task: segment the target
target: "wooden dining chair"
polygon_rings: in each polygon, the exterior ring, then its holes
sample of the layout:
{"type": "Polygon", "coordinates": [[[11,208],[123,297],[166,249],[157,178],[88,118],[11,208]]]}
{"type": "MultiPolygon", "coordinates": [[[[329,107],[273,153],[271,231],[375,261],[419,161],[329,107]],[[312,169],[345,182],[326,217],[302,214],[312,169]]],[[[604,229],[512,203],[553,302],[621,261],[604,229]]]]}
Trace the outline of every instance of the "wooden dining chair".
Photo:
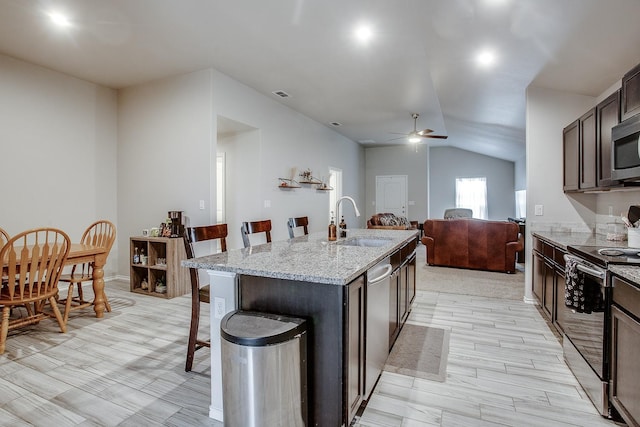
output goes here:
{"type": "Polygon", "coordinates": [[[62,270],[70,248],[70,240],[67,234],[60,230],[52,228],[41,228],[25,231],[14,236],[0,249],[0,255],[8,281],[0,291],[0,306],[2,306],[2,318],[0,326],[0,354],[4,354],[8,331],[23,326],[37,323],[50,316],[42,310],[44,305],[49,302],[62,333],[66,332],[66,327],[61,313],[56,303],[55,298],[58,292],[58,284],[62,270]],[[26,315],[16,318],[10,319],[11,308],[22,306],[27,310],[26,315]]]}
{"type": "Polygon", "coordinates": [[[308,217],[304,216],[305,217],[289,218],[288,223],[289,238],[294,238],[295,236],[294,230],[299,227],[303,227],[304,235],[308,235],[308,217]]]}
{"type": "MultiPolygon", "coordinates": [[[[0,249],[7,243],[10,238],[9,234],[4,230],[5,229],[0,228],[0,249]]],[[[3,285],[7,282],[6,278],[4,274],[1,274],[0,277],[1,284],[3,285]]]]}
{"type": "MultiPolygon", "coordinates": [[[[201,286],[199,279],[199,273],[197,268],[190,268],[191,293],[192,297],[192,309],[188,344],[185,371],[189,372],[192,368],[195,351],[203,347],[210,347],[210,339],[202,340],[198,339],[198,334],[200,311],[200,303],[210,303],[210,285],[205,285],[201,286]]],[[[218,224],[209,226],[189,227],[185,228],[183,237],[187,259],[195,257],[194,244],[197,243],[208,242],[210,244],[217,240],[219,243],[221,252],[226,252],[226,238],[228,234],[227,224],[218,224]]]]}
{"type": "Polygon", "coordinates": [[[260,233],[265,232],[266,241],[267,243],[271,242],[271,220],[261,220],[259,221],[247,222],[243,222],[241,228],[241,233],[243,242],[245,248],[252,246],[249,239],[250,234],[260,233]]]}
{"type": "Polygon", "coordinates": [[[7,243],[10,238],[9,234],[4,230],[5,229],[0,228],[0,248],[1,248],[7,243]]]}
{"type": "MultiPolygon", "coordinates": [[[[64,322],[67,323],[71,311],[88,307],[93,305],[93,300],[85,300],[82,286],[83,282],[89,282],[93,280],[93,262],[78,264],[72,266],[71,274],[63,274],[60,279],[61,282],[66,282],[69,284],[66,298],[57,301],[65,305],[64,316],[64,322]],[[74,296],[74,287],[77,283],[77,296],[74,296]]],[[[116,235],[116,229],[113,223],[107,220],[99,220],[90,225],[83,233],[80,243],[103,247],[105,248],[107,258],[114,243],[116,235]]],[[[104,297],[106,310],[110,313],[111,309],[105,292],[104,297]]]]}

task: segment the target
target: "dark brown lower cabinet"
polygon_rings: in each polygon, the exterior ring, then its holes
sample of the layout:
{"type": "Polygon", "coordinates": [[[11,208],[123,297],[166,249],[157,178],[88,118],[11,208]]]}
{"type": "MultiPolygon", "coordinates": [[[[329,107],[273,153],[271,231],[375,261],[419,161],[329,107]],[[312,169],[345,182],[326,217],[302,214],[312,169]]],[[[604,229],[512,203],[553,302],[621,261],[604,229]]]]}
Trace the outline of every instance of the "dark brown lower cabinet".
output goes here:
{"type": "Polygon", "coordinates": [[[613,305],[611,311],[611,364],[610,401],[629,426],[640,426],[640,369],[638,369],[638,355],[640,355],[640,288],[624,280],[614,276],[612,280],[613,290],[613,305]]]}
{"type": "Polygon", "coordinates": [[[543,240],[533,235],[533,238],[532,289],[533,294],[539,303],[543,312],[559,332],[563,332],[563,326],[562,324],[564,320],[563,311],[558,309],[559,305],[564,303],[565,273],[565,266],[564,255],[567,253],[565,249],[543,240]]]}
{"type": "Polygon", "coordinates": [[[364,279],[363,277],[351,283],[348,287],[348,325],[347,354],[346,361],[348,369],[347,378],[347,420],[352,420],[363,401],[364,397],[365,365],[365,292],[364,279]]]}

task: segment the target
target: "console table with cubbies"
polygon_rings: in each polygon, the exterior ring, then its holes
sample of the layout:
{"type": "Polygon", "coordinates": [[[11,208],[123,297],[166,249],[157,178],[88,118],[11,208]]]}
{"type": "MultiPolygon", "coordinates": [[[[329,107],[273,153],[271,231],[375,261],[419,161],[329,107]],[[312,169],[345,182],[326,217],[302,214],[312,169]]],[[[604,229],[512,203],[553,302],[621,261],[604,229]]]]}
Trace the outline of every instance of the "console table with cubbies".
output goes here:
{"type": "Polygon", "coordinates": [[[186,255],[183,240],[178,238],[136,236],[138,237],[130,237],[130,291],[163,298],[172,298],[189,293],[191,287],[189,269],[180,265],[181,260],[186,259],[186,255]],[[134,263],[134,256],[137,250],[140,255],[144,249],[146,256],[146,264],[134,263]],[[160,282],[166,284],[166,292],[158,292],[157,286],[160,282]],[[147,289],[143,289],[143,281],[147,282],[147,289]]]}

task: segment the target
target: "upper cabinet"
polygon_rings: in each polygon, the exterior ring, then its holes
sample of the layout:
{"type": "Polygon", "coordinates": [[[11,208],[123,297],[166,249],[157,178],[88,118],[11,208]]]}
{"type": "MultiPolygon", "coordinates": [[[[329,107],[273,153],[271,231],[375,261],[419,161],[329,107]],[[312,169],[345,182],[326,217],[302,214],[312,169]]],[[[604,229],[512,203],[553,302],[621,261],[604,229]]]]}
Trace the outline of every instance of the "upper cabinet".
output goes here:
{"type": "Polygon", "coordinates": [[[611,129],[615,126],[620,123],[620,104],[621,92],[619,89],[596,106],[597,116],[597,169],[597,187],[607,187],[617,184],[617,181],[612,181],[611,177],[612,163],[611,155],[612,149],[612,136],[611,129]]]}
{"type": "Polygon", "coordinates": [[[620,123],[620,91],[617,91],[568,126],[563,131],[564,180],[562,189],[566,192],[605,189],[619,183],[611,180],[611,147],[612,143],[611,134],[612,127],[620,123]]]}
{"type": "Polygon", "coordinates": [[[579,120],[579,170],[580,176],[579,185],[579,189],[592,189],[596,187],[596,167],[597,163],[596,156],[597,151],[596,146],[596,108],[593,108],[582,116],[579,120]]]}
{"type": "Polygon", "coordinates": [[[622,79],[622,107],[621,109],[622,121],[636,114],[640,113],[640,64],[639,64],[624,75],[622,79]]]}
{"type": "Polygon", "coordinates": [[[563,189],[565,192],[570,191],[574,191],[579,189],[579,122],[577,119],[563,130],[563,153],[564,175],[563,189]]]}

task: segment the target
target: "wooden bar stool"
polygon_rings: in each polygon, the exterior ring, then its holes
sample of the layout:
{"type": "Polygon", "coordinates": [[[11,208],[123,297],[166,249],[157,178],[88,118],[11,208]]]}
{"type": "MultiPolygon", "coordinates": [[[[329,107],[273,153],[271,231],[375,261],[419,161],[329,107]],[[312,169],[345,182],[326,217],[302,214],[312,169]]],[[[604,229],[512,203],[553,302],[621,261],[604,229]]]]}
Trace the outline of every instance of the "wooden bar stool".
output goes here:
{"type": "Polygon", "coordinates": [[[308,235],[308,216],[303,216],[305,217],[289,218],[288,223],[289,238],[295,238],[294,229],[298,227],[303,227],[304,235],[308,235]]]}
{"type": "Polygon", "coordinates": [[[251,246],[249,238],[249,234],[261,233],[263,232],[265,233],[266,241],[267,243],[271,242],[271,220],[259,220],[261,221],[245,222],[242,223],[241,231],[244,247],[247,248],[251,246]]]}
{"type": "MultiPolygon", "coordinates": [[[[190,268],[191,293],[192,297],[192,309],[185,370],[187,372],[191,371],[193,363],[194,355],[195,351],[205,347],[210,347],[210,339],[204,340],[198,339],[198,335],[200,308],[200,303],[210,303],[210,284],[200,285],[198,268],[190,268]]],[[[226,238],[228,234],[227,224],[217,224],[208,226],[190,227],[185,228],[183,237],[186,255],[188,259],[195,258],[194,243],[211,242],[218,240],[221,252],[226,252],[226,238]]]]}

